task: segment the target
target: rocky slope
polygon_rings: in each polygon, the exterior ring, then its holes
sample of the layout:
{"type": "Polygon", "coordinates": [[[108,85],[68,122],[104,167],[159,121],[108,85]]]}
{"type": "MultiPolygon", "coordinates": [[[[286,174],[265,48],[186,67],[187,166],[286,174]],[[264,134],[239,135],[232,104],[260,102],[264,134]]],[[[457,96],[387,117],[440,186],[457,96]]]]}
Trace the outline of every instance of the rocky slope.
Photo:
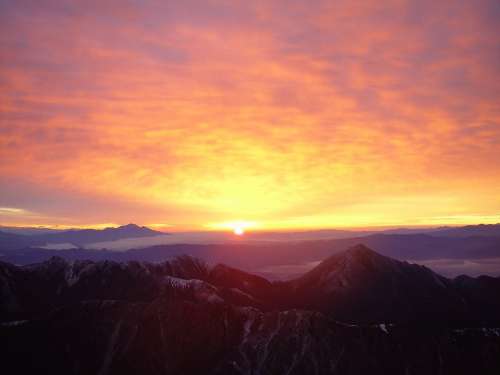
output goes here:
{"type": "Polygon", "coordinates": [[[426,269],[381,256],[364,247],[358,246],[326,260],[315,269],[300,278],[287,283],[271,283],[262,278],[222,265],[211,268],[195,258],[183,257],[159,264],[76,261],[70,262],[55,258],[41,264],[19,267],[4,263],[0,263],[0,351],[4,368],[15,368],[17,373],[49,372],[56,374],[359,374],[496,374],[500,369],[500,332],[492,310],[497,313],[500,280],[493,278],[448,280],[426,269]],[[456,312],[464,315],[455,320],[456,312]]]}
{"type": "Polygon", "coordinates": [[[323,312],[345,321],[364,322],[387,321],[391,322],[432,320],[456,318],[464,319],[467,313],[467,303],[454,287],[452,281],[445,278],[422,266],[399,261],[380,255],[362,245],[358,245],[340,254],[335,254],[301,277],[284,284],[285,288],[290,294],[287,300],[288,304],[323,312]]]}

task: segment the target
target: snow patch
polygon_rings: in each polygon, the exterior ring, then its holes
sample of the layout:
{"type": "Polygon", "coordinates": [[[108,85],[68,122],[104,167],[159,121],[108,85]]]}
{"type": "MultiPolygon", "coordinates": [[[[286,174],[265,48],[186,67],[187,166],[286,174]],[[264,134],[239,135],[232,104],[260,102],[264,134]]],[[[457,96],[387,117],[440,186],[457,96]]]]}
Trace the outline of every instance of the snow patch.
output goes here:
{"type": "Polygon", "coordinates": [[[183,288],[188,288],[188,287],[193,284],[189,282],[192,280],[188,280],[175,277],[171,276],[165,276],[163,280],[164,283],[170,285],[174,287],[183,288]]]}
{"type": "Polygon", "coordinates": [[[379,323],[379,328],[384,332],[387,334],[389,334],[388,330],[387,329],[386,324],[382,324],[384,323],[380,324],[379,323]]]}
{"type": "Polygon", "coordinates": [[[480,332],[484,334],[484,336],[490,337],[497,336],[495,337],[500,337],[500,328],[465,328],[461,329],[454,329],[453,332],[457,334],[462,335],[468,332],[480,332]]]}
{"type": "Polygon", "coordinates": [[[26,324],[29,321],[27,320],[19,320],[17,321],[12,321],[0,323],[1,326],[8,327],[18,326],[26,324]]]}
{"type": "Polygon", "coordinates": [[[214,304],[219,303],[223,303],[224,301],[218,294],[217,289],[211,285],[201,280],[193,279],[188,280],[170,276],[166,276],[163,280],[165,284],[181,289],[191,289],[195,292],[195,297],[199,300],[203,300],[214,304]]]}

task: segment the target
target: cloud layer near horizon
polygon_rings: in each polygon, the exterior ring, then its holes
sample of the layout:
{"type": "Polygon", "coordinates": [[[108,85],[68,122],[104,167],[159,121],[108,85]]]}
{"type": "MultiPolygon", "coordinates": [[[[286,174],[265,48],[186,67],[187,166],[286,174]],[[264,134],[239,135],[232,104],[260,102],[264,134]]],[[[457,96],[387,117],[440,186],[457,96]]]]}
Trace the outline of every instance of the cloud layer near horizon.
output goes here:
{"type": "Polygon", "coordinates": [[[114,222],[168,223],[187,228],[237,219],[257,221],[267,227],[317,227],[347,225],[425,224],[497,220],[500,213],[500,23],[500,8],[497,1],[366,1],[362,2],[292,1],[142,1],[0,1],[0,205],[32,212],[0,214],[4,223],[75,224],[114,222]]]}

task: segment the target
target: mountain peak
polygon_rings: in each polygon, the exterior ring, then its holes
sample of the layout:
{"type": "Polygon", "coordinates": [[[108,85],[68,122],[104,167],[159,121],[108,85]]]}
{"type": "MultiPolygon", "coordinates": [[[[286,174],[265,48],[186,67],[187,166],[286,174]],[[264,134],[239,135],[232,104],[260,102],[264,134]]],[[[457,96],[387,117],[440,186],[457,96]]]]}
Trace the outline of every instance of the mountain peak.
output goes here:
{"type": "Polygon", "coordinates": [[[144,227],[140,227],[139,225],[132,223],[128,223],[130,224],[123,225],[116,228],[117,229],[135,229],[146,228],[144,227]]]}
{"type": "Polygon", "coordinates": [[[349,248],[345,251],[346,256],[347,255],[366,256],[371,256],[375,255],[377,256],[381,256],[381,255],[369,248],[363,244],[362,245],[361,243],[349,248]]]}
{"type": "Polygon", "coordinates": [[[373,250],[362,244],[358,244],[348,249],[339,255],[343,258],[343,262],[347,264],[354,264],[358,266],[362,266],[366,268],[368,265],[372,268],[384,268],[390,265],[394,266],[394,263],[401,263],[394,259],[385,256],[373,250]]]}
{"type": "Polygon", "coordinates": [[[290,282],[295,293],[295,298],[305,301],[304,305],[309,308],[331,313],[340,319],[362,321],[395,321],[411,320],[419,317],[436,316],[444,317],[462,312],[463,304],[451,287],[448,280],[421,266],[411,264],[384,256],[360,244],[333,255],[299,278],[290,282]],[[420,301],[433,300],[432,305],[422,305],[420,301]]]}
{"type": "Polygon", "coordinates": [[[319,272],[325,272],[329,273],[333,270],[342,271],[342,272],[351,271],[354,269],[377,268],[384,268],[388,265],[396,261],[382,255],[362,244],[358,244],[351,247],[342,252],[333,255],[323,261],[315,268],[307,273],[312,274],[319,272]]]}
{"type": "Polygon", "coordinates": [[[132,223],[128,223],[130,224],[121,225],[117,227],[111,227],[106,229],[123,230],[133,230],[150,229],[148,228],[139,226],[139,225],[132,223]]]}

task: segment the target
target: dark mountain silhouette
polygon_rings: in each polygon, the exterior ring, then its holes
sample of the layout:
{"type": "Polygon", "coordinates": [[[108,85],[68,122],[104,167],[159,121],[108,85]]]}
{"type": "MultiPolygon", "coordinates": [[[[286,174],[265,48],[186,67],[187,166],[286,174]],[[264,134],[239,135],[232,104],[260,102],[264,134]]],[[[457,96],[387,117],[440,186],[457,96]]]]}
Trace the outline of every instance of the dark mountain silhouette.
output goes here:
{"type": "Polygon", "coordinates": [[[0,231],[0,247],[1,251],[16,250],[24,248],[31,246],[39,246],[44,244],[38,241],[33,241],[30,236],[4,232],[0,231]]]}
{"type": "MultiPolygon", "coordinates": [[[[34,236],[17,236],[0,232],[0,260],[20,265],[41,262],[53,256],[59,256],[68,260],[86,259],[98,261],[103,260],[126,261],[131,260],[155,262],[161,262],[183,254],[203,259],[213,264],[221,263],[272,279],[296,277],[310,268],[313,264],[347,248],[362,242],[379,253],[396,259],[425,264],[449,277],[453,277],[463,273],[475,275],[486,274],[493,276],[500,276],[500,236],[478,236],[460,237],[438,236],[432,234],[373,234],[355,238],[327,239],[308,241],[244,241],[216,244],[184,244],[162,245],[131,249],[124,251],[113,251],[84,249],[79,244],[77,248],[65,250],[40,248],[50,241],[77,242],[82,240],[74,237],[79,233],[61,234],[58,239],[34,236]],[[461,267],[454,266],[461,263],[461,267]]],[[[92,233],[83,240],[87,241],[103,240],[92,233]]],[[[141,233],[128,235],[143,235],[148,236],[152,233],[147,230],[141,233]]]]}
{"type": "Polygon", "coordinates": [[[484,237],[500,237],[500,223],[498,224],[487,224],[473,225],[454,228],[445,228],[432,232],[432,235],[436,236],[457,237],[461,238],[466,237],[473,237],[477,236],[484,237]]]}
{"type": "Polygon", "coordinates": [[[357,245],[344,252],[332,256],[322,262],[316,267],[301,277],[286,283],[287,289],[292,292],[289,301],[297,306],[330,314],[344,321],[365,322],[387,321],[391,322],[434,319],[440,318],[448,320],[454,317],[458,319],[464,318],[467,307],[462,297],[457,293],[451,281],[422,266],[399,261],[381,255],[362,245],[357,245]]]}
{"type": "Polygon", "coordinates": [[[223,265],[209,266],[200,260],[186,256],[155,264],[145,262],[81,261],[68,262],[58,257],[41,263],[22,267],[0,262],[0,350],[4,357],[3,368],[16,368],[16,373],[45,372],[71,374],[105,373],[112,374],[307,374],[438,374],[496,374],[500,369],[500,278],[461,278],[449,280],[425,268],[385,257],[363,246],[357,246],[332,256],[301,277],[287,282],[270,282],[260,277],[223,265]]]}
{"type": "MultiPolygon", "coordinates": [[[[332,255],[362,242],[379,253],[396,259],[416,261],[448,259],[465,260],[500,258],[500,237],[469,237],[465,238],[439,237],[423,234],[393,235],[376,234],[360,238],[313,241],[242,243],[212,244],[208,245],[200,244],[161,245],[138,249],[133,249],[121,252],[115,251],[78,249],[62,250],[31,248],[24,247],[13,249],[0,247],[1,260],[20,265],[41,262],[53,256],[59,256],[68,260],[87,259],[98,261],[103,260],[126,261],[131,260],[157,262],[168,260],[175,256],[184,254],[200,258],[212,263],[222,263],[253,273],[266,269],[260,275],[268,277],[273,277],[273,267],[285,264],[300,265],[320,261],[332,255]]],[[[500,275],[500,267],[497,273],[490,273],[494,276],[500,275]]],[[[22,242],[28,236],[20,236],[22,242]]],[[[8,242],[12,235],[8,234],[8,242]]]]}
{"type": "Polygon", "coordinates": [[[0,224],[0,232],[16,234],[23,235],[32,235],[52,233],[59,233],[64,231],[66,230],[60,229],[55,229],[43,227],[17,227],[1,226],[0,224]]]}
{"type": "Polygon", "coordinates": [[[84,245],[90,243],[113,241],[126,238],[132,238],[164,235],[165,233],[152,230],[146,227],[133,224],[126,225],[114,228],[107,228],[100,230],[91,229],[75,230],[71,230],[60,233],[55,233],[36,236],[37,238],[49,243],[71,243],[77,245],[84,245]]]}
{"type": "Polygon", "coordinates": [[[143,226],[141,227],[133,224],[126,225],[114,228],[106,228],[101,230],[93,229],[78,229],[49,233],[30,235],[23,235],[10,233],[0,232],[0,249],[5,250],[14,250],[27,247],[42,246],[48,244],[68,243],[77,246],[81,246],[92,243],[112,241],[129,238],[151,237],[152,236],[165,235],[166,233],[155,231],[143,226]]]}

